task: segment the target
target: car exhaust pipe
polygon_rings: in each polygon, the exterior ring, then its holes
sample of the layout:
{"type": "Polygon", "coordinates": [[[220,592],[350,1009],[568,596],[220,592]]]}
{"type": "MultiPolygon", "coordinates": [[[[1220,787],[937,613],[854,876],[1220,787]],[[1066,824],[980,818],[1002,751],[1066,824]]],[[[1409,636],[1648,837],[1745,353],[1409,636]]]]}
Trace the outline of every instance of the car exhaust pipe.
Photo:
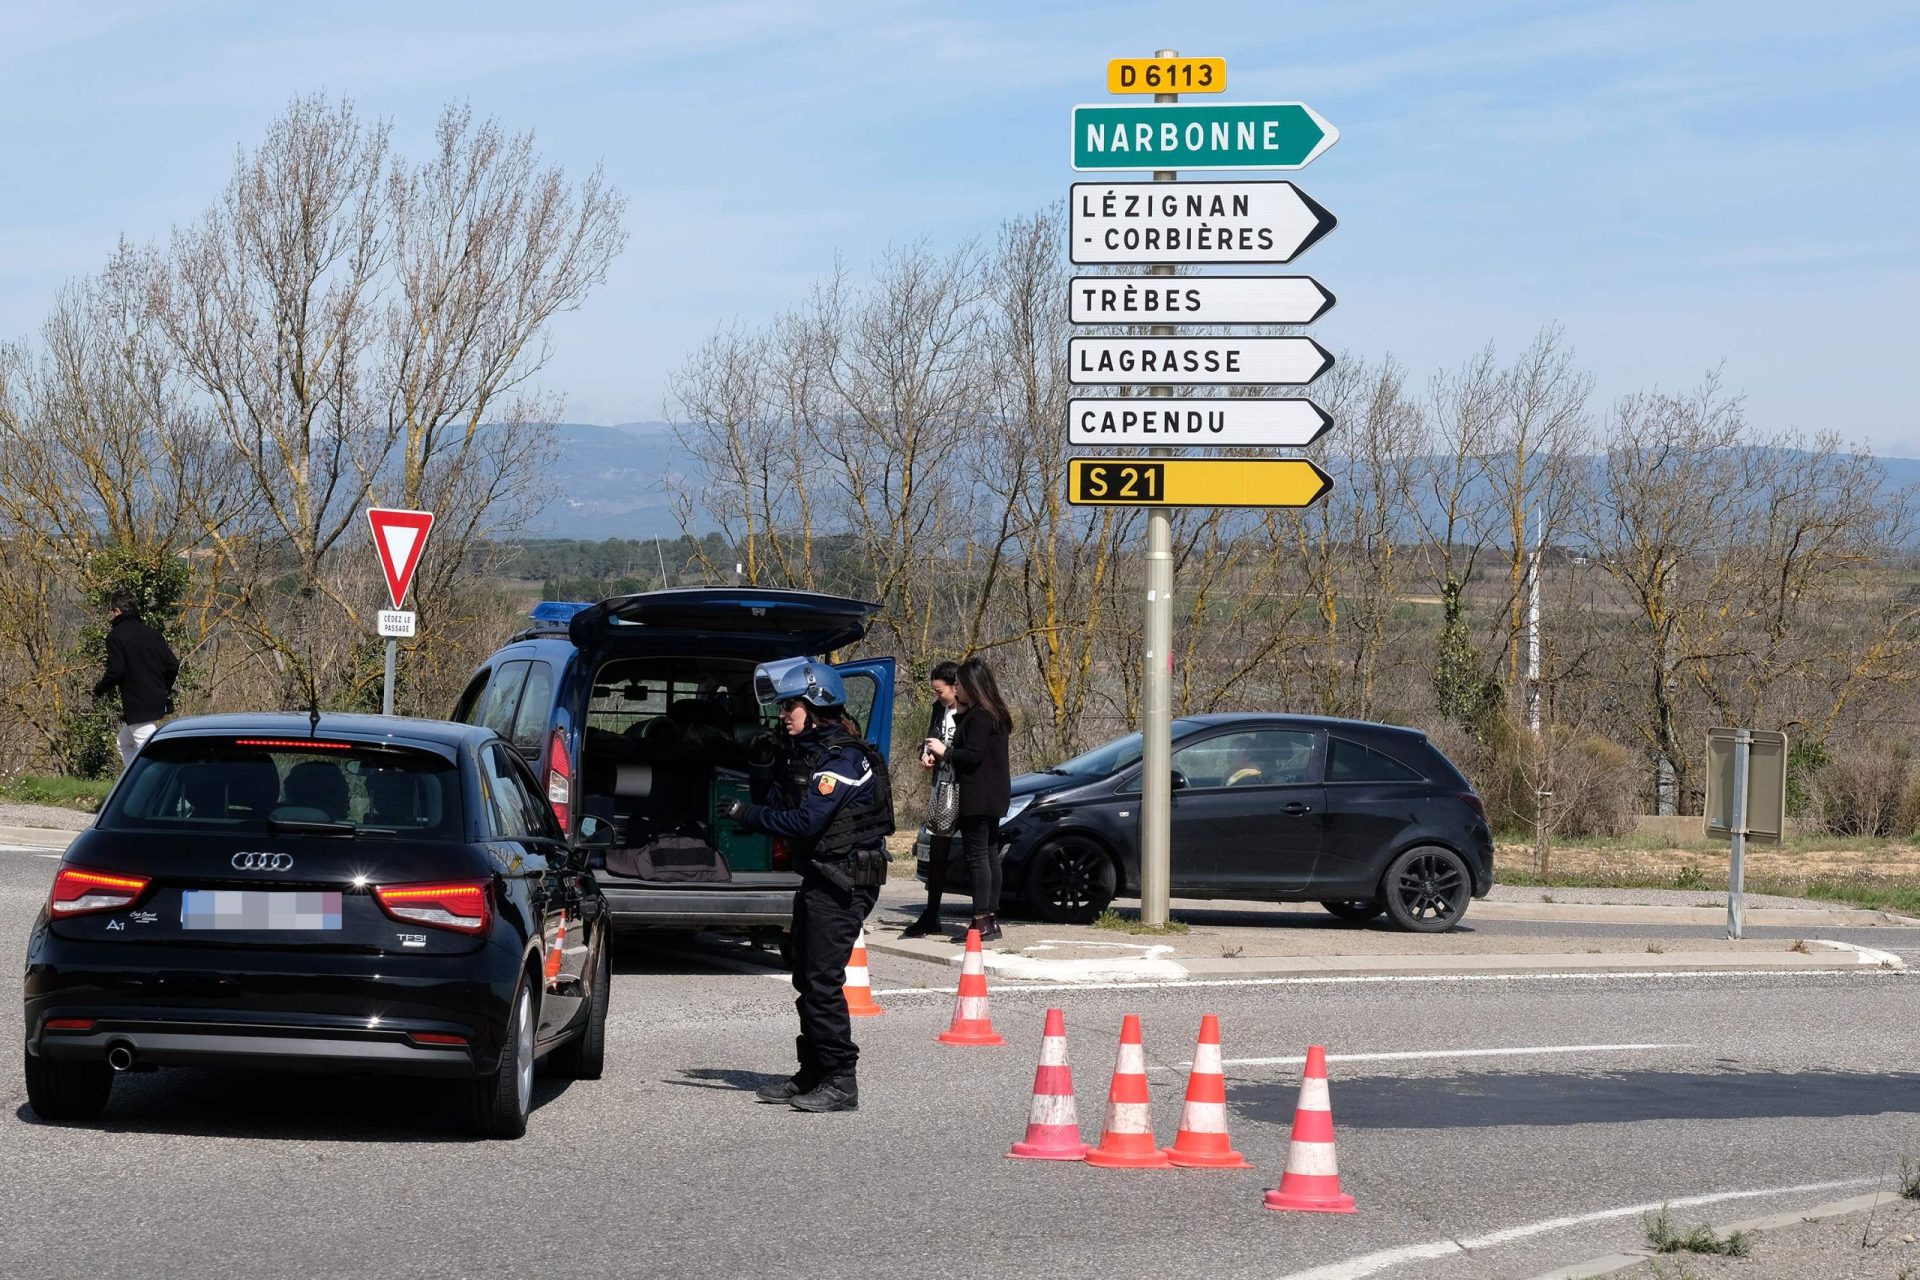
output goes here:
{"type": "Polygon", "coordinates": [[[117,1073],[123,1073],[131,1069],[135,1062],[135,1055],[132,1047],[123,1043],[111,1046],[107,1052],[107,1063],[117,1073]]]}

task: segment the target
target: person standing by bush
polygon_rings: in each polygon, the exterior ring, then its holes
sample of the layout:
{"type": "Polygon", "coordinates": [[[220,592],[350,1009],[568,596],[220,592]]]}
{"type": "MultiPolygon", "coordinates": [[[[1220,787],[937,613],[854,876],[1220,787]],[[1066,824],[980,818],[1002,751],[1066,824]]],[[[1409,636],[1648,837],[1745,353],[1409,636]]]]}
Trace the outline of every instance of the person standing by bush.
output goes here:
{"type": "MultiPolygon", "coordinates": [[[[927,904],[920,917],[902,931],[901,938],[925,937],[940,930],[940,908],[954,833],[929,830],[928,846],[927,904]]],[[[958,713],[958,663],[944,661],[934,667],[928,680],[934,701],[926,736],[928,740],[937,739],[950,746],[954,739],[958,713]]],[[[942,762],[923,746],[920,757],[921,767],[933,774],[936,786],[942,762]]]]}
{"type": "Polygon", "coordinates": [[[179,672],[179,661],[160,633],[140,619],[137,602],[129,595],[114,597],[109,612],[110,625],[106,641],[107,667],[92,691],[97,698],[115,689],[120,690],[122,723],[117,741],[124,769],[154,733],[159,720],[172,711],[173,688],[179,672]]]}
{"type": "Polygon", "coordinates": [[[983,942],[1002,936],[996,920],[1002,884],[998,827],[1011,801],[1009,747],[1012,720],[990,668],[983,660],[974,657],[960,664],[957,674],[959,712],[952,745],[929,736],[923,749],[935,759],[950,761],[959,784],[959,835],[969,868],[973,896],[971,928],[980,930],[983,942]]]}

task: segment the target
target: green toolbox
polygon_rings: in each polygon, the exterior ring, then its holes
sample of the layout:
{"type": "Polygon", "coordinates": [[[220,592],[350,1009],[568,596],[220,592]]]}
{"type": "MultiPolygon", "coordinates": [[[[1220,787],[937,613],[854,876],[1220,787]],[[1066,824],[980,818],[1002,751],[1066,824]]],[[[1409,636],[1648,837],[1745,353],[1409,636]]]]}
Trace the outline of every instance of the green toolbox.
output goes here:
{"type": "Polygon", "coordinates": [[[711,784],[707,817],[715,846],[733,873],[768,871],[772,869],[772,840],[768,835],[745,830],[735,822],[717,817],[717,808],[723,800],[734,798],[751,804],[752,799],[747,778],[721,771],[711,784]]]}

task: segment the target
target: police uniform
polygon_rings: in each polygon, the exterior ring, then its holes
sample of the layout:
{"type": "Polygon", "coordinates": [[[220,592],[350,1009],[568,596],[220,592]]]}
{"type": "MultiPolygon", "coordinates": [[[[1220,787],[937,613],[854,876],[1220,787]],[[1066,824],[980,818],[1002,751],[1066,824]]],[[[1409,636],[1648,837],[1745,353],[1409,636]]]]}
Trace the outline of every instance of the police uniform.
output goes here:
{"type": "Polygon", "coordinates": [[[853,1081],[858,1057],[843,989],[846,966],[863,921],[874,907],[887,870],[884,837],[893,831],[892,800],[885,758],[835,721],[826,721],[790,739],[785,765],[764,766],[754,771],[753,802],[732,818],[750,829],[786,839],[802,875],[792,918],[793,982],[801,1033],[796,1043],[801,1069],[787,1086],[771,1086],[760,1095],[767,1101],[792,1101],[803,1109],[851,1109],[858,1104],[853,1081]],[[844,1105],[807,1107],[799,1100],[824,1084],[837,1088],[847,1099],[844,1105]]]}

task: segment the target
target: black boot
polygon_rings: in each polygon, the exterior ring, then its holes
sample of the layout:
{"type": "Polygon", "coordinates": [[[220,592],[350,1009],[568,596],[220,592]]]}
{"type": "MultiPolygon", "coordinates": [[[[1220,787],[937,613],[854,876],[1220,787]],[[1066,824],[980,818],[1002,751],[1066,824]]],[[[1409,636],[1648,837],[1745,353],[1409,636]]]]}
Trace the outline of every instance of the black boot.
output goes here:
{"type": "Polygon", "coordinates": [[[986,924],[980,935],[983,943],[999,940],[1003,936],[997,920],[997,914],[991,913],[985,917],[986,924]]]}
{"type": "Polygon", "coordinates": [[[899,936],[903,938],[914,938],[923,937],[938,933],[942,926],[937,905],[930,905],[919,918],[903,930],[899,936]]]}
{"type": "MultiPolygon", "coordinates": [[[[952,941],[959,944],[965,944],[970,930],[977,930],[981,933],[983,942],[987,940],[992,924],[992,917],[988,915],[975,915],[970,918],[969,926],[959,930],[952,937],[952,941]]],[[[997,933],[991,935],[998,937],[997,933]]]]}
{"type": "Polygon", "coordinates": [[[851,1072],[826,1077],[813,1089],[793,1098],[790,1103],[793,1109],[806,1112],[821,1113],[858,1110],[858,1095],[855,1075],[851,1072]]]}
{"type": "Polygon", "coordinates": [[[790,1078],[763,1086],[756,1091],[757,1100],[764,1103],[786,1103],[801,1095],[811,1092],[819,1083],[822,1075],[815,1056],[804,1037],[796,1037],[796,1050],[800,1063],[800,1070],[790,1078]]]}

